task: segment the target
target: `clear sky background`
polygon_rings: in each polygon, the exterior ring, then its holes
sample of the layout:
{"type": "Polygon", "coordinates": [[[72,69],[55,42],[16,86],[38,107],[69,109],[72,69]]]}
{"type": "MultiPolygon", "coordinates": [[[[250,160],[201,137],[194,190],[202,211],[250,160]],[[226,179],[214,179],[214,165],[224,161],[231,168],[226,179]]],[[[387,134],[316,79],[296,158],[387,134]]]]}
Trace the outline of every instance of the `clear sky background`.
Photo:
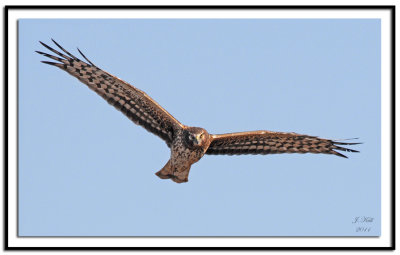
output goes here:
{"type": "Polygon", "coordinates": [[[380,236],[380,20],[340,20],[133,20],[43,20],[19,20],[19,236],[336,236],[380,236]],[[301,154],[225,156],[206,156],[192,166],[188,183],[180,184],[158,178],[154,173],[162,168],[171,154],[163,141],[135,124],[76,79],[60,69],[40,63],[46,57],[36,54],[34,50],[47,51],[39,44],[39,40],[53,46],[51,37],[76,56],[78,46],[93,63],[146,92],[183,124],[202,127],[213,133],[261,130],[293,132],[337,139],[359,137],[364,144],[351,147],[362,153],[346,153],[349,159],[329,155],[301,154]],[[373,222],[368,224],[352,223],[356,217],[373,217],[373,222]],[[357,232],[357,227],[370,227],[370,232],[357,232]]]}

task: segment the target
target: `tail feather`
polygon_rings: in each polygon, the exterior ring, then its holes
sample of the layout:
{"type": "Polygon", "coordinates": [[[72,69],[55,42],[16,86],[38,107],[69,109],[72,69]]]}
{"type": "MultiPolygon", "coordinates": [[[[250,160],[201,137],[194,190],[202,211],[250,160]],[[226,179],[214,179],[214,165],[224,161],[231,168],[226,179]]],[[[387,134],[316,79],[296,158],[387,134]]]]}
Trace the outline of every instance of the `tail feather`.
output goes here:
{"type": "Polygon", "coordinates": [[[176,168],[173,167],[171,163],[171,160],[169,160],[165,166],[159,171],[155,173],[159,178],[164,179],[170,179],[175,182],[177,183],[181,183],[188,182],[188,177],[190,169],[190,166],[182,171],[176,171],[176,168]]]}

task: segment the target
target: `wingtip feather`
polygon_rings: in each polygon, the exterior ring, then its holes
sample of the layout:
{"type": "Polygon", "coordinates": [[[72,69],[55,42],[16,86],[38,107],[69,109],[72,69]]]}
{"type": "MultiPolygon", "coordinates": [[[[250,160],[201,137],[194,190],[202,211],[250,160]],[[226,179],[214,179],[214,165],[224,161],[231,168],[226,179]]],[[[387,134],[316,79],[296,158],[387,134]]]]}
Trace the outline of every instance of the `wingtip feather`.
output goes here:
{"type": "Polygon", "coordinates": [[[349,158],[347,156],[336,151],[332,151],[334,155],[336,155],[340,157],[347,158],[349,158]]]}
{"type": "Polygon", "coordinates": [[[338,142],[334,141],[333,143],[335,144],[342,145],[353,145],[364,144],[360,142],[358,143],[348,143],[338,142]]]}
{"type": "Polygon", "coordinates": [[[41,61],[39,62],[51,65],[59,65],[61,64],[53,62],[47,61],[41,61]]]}
{"type": "Polygon", "coordinates": [[[77,47],[78,52],[83,56],[85,60],[89,62],[92,66],[96,66],[81,52],[81,50],[77,47]]]}
{"type": "Polygon", "coordinates": [[[49,47],[49,46],[41,41],[39,41],[40,44],[47,48],[49,47]]]}
{"type": "MultiPolygon", "coordinates": [[[[51,39],[54,44],[62,50],[65,51],[64,48],[53,39],[51,39]]],[[[66,53],[67,53],[67,52],[66,51],[66,53]]]]}

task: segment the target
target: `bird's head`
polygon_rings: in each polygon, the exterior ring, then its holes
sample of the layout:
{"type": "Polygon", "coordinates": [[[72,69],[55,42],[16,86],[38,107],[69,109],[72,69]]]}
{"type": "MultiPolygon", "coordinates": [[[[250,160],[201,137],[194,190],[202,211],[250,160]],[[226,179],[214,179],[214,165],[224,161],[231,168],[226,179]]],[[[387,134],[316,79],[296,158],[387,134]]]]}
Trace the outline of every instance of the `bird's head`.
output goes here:
{"type": "Polygon", "coordinates": [[[207,131],[205,129],[197,127],[188,127],[187,130],[186,141],[189,146],[193,146],[193,147],[197,146],[200,147],[206,145],[209,140],[209,135],[207,131]]]}

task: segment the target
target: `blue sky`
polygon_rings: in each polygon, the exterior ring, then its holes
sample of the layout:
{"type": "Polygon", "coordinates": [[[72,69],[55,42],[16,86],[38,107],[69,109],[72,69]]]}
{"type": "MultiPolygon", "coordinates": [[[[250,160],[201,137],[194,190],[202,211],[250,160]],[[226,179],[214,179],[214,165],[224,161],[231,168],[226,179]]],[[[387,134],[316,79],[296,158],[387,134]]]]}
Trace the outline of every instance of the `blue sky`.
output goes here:
{"type": "Polygon", "coordinates": [[[260,20],[162,20],[63,20],[19,20],[19,236],[358,236],[380,236],[380,21],[363,19],[333,20],[260,20]],[[38,41],[51,44],[52,37],[73,54],[77,54],[76,46],[96,65],[146,92],[183,124],[202,127],[213,133],[264,130],[293,132],[335,139],[358,137],[364,144],[355,146],[361,153],[347,153],[348,159],[328,155],[298,154],[231,156],[206,156],[192,166],[188,183],[177,184],[154,175],[169,159],[169,149],[162,140],[136,125],[73,77],[59,69],[40,63],[44,58],[33,51],[46,51],[38,41]],[[352,223],[356,217],[374,217],[370,224],[352,223]],[[358,227],[370,227],[370,232],[357,232],[358,227]]]}

